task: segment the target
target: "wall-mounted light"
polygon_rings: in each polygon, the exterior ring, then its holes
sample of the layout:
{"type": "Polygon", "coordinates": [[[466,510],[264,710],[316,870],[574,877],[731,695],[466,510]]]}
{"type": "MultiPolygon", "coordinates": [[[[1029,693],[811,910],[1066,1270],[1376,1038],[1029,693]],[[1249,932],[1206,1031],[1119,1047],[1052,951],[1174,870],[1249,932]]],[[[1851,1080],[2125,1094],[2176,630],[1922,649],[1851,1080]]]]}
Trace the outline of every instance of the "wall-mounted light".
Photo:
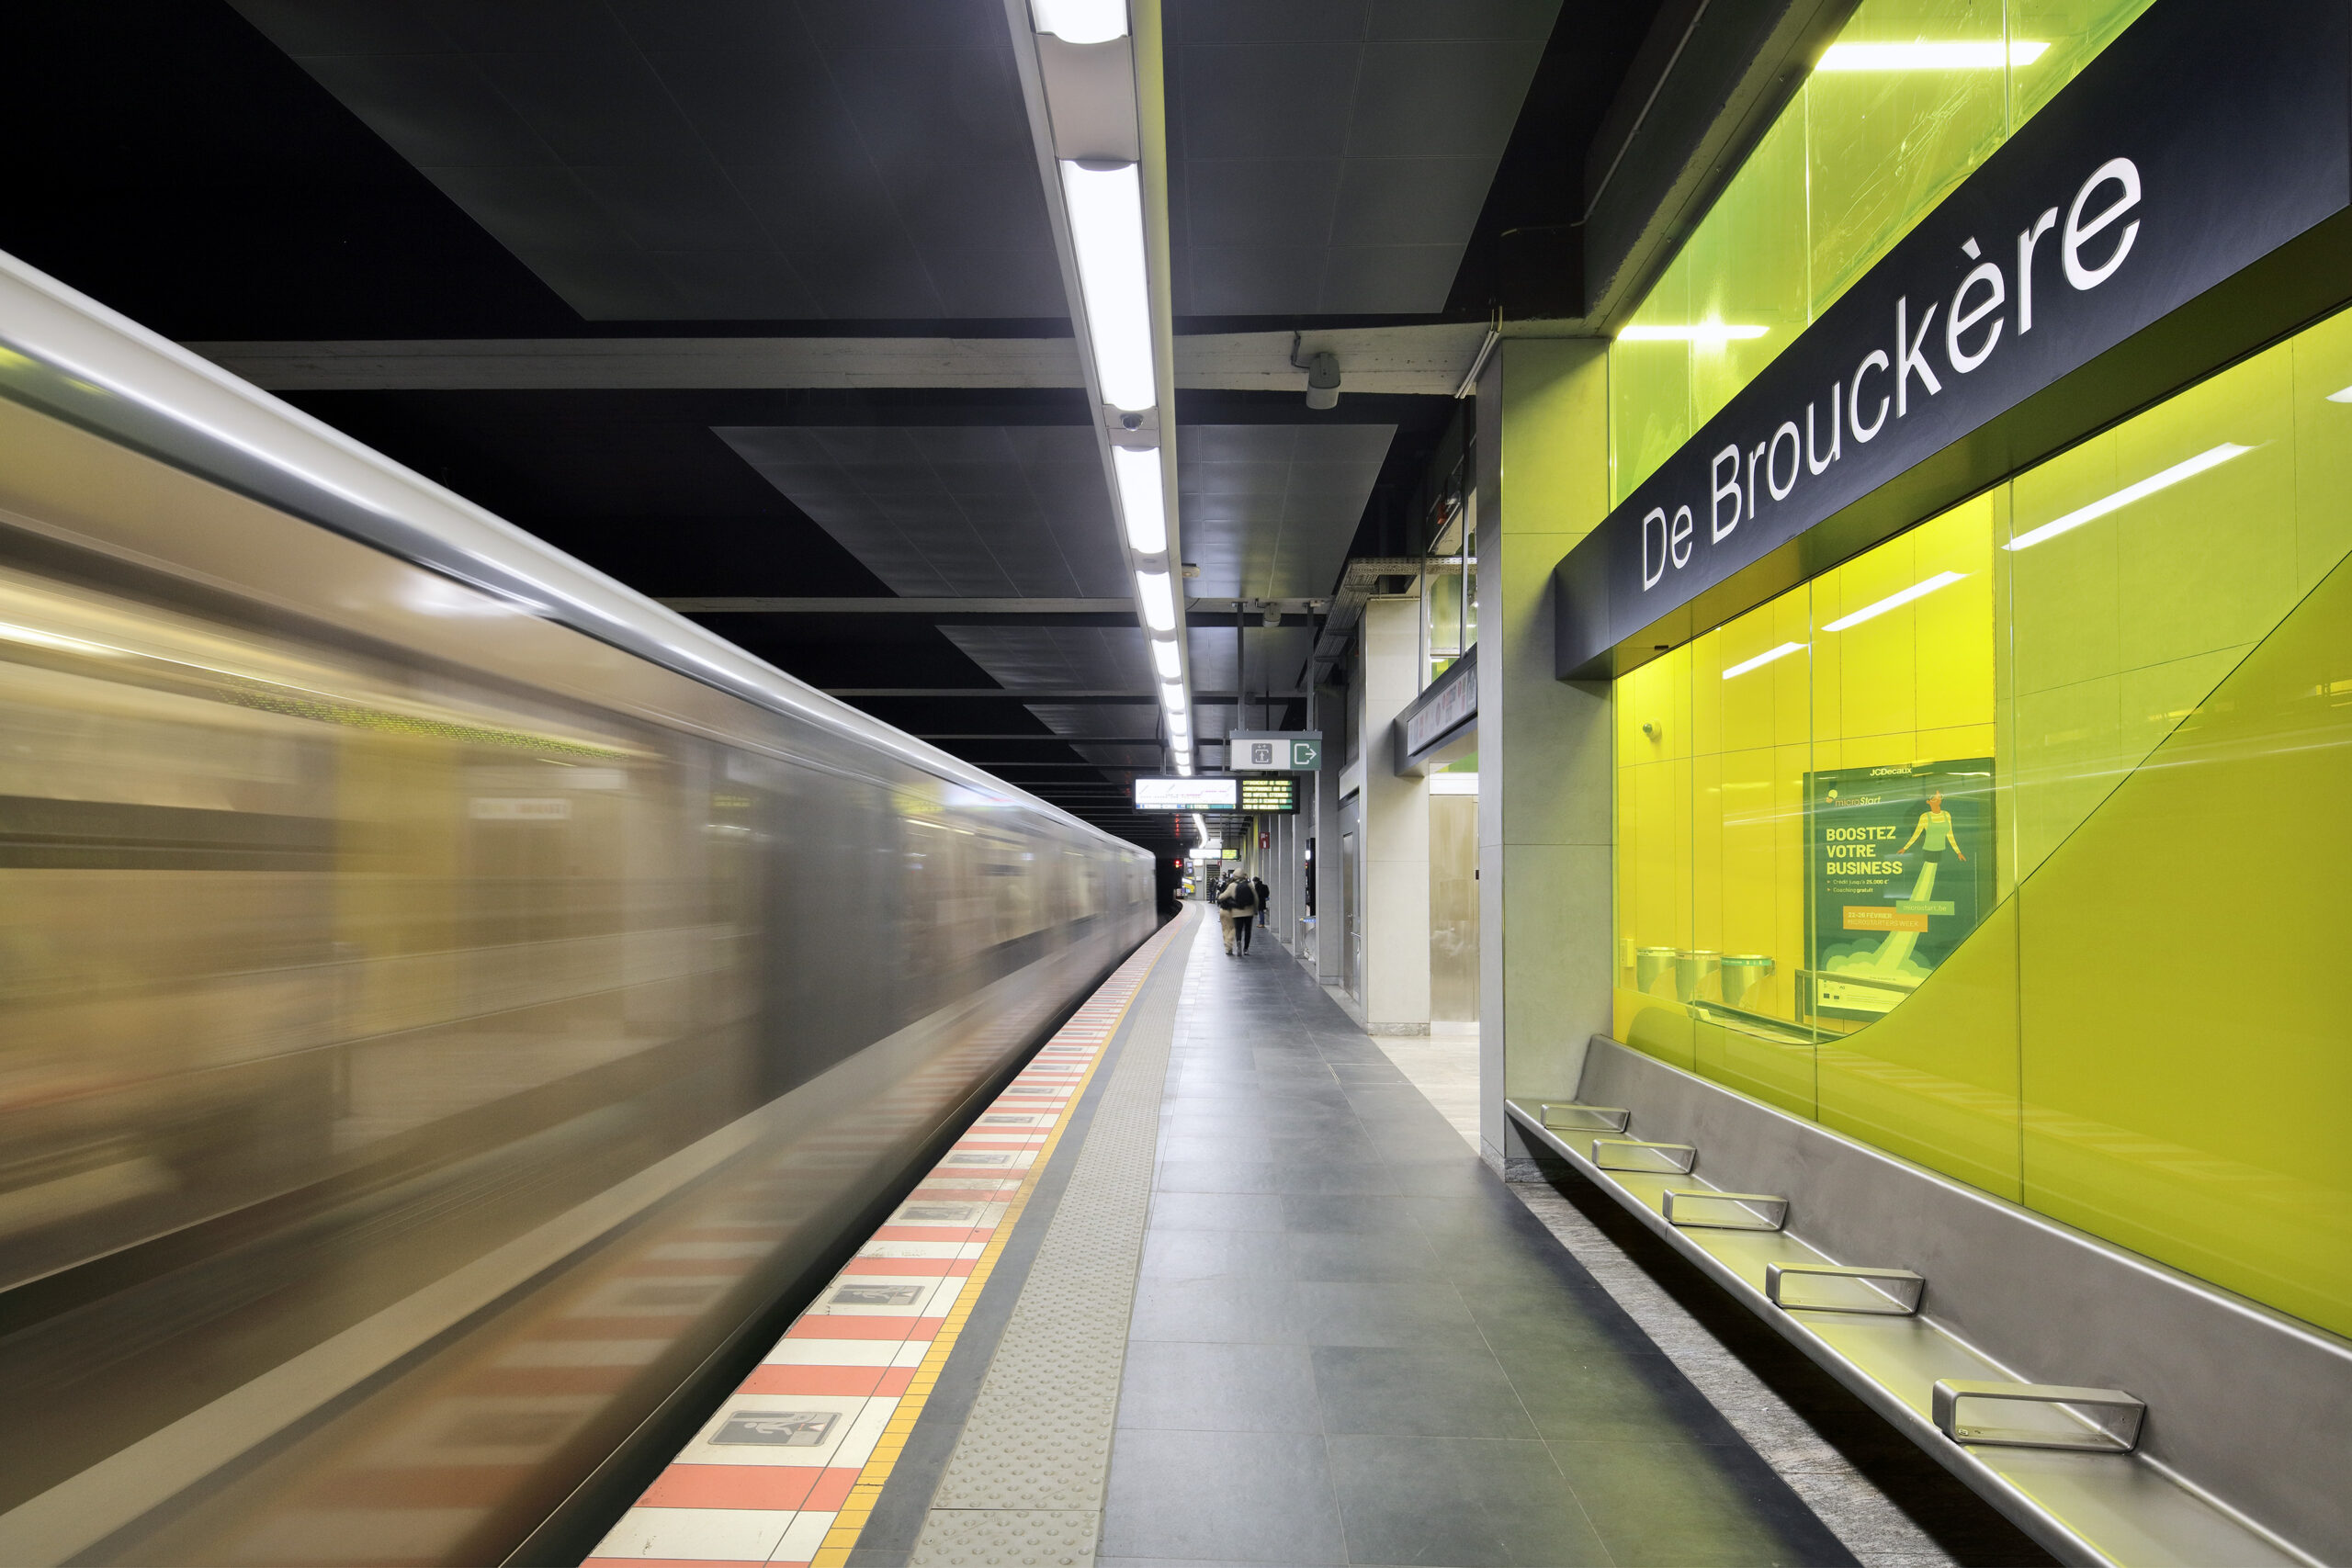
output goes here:
{"type": "Polygon", "coordinates": [[[1883,72],[1989,69],[2033,63],[2050,48],[2049,42],[2041,40],[1970,39],[1932,41],[1832,43],[1815,69],[1826,72],[1883,72]]]}
{"type": "Polygon", "coordinates": [[[2226,442],[2016,536],[2002,547],[2012,552],[2027,548],[2105,515],[2254,449],[2253,447],[2226,442]]]}
{"type": "Polygon", "coordinates": [[[1064,160],[1060,167],[1090,337],[1102,399],[1114,408],[1129,411],[1148,411],[1157,400],[1139,173],[1135,164],[1064,160]]]}
{"type": "Polygon", "coordinates": [[[1138,595],[1148,626],[1154,632],[1169,632],[1174,630],[1175,619],[1171,583],[1167,570],[1140,570],[1135,573],[1138,595]]]}
{"type": "Polygon", "coordinates": [[[1127,35],[1128,30],[1125,0],[1033,0],[1032,14],[1035,30],[1075,44],[1101,43],[1127,35]]]}
{"type": "Polygon", "coordinates": [[[1616,335],[1618,341],[1635,342],[1660,342],[1670,341],[1716,344],[1731,341],[1751,340],[1764,336],[1770,329],[1762,325],[1708,321],[1690,324],[1634,324],[1621,329],[1616,335]]]}
{"type": "Polygon", "coordinates": [[[1728,680],[1771,663],[1790,654],[1804,650],[1810,645],[1797,642],[1785,642],[1770,650],[1725,669],[1723,672],[1723,678],[1728,680]]]}
{"type": "Polygon", "coordinates": [[[1111,454],[1130,546],[1139,555],[1159,555],[1167,549],[1166,514],[1161,458],[1158,448],[1114,447],[1111,454]]]}
{"type": "Polygon", "coordinates": [[[1917,600],[1943,587],[1962,580],[1967,574],[1947,570],[1939,573],[1838,619],[1826,624],[1822,629],[1834,632],[1849,629],[1917,600]]]}

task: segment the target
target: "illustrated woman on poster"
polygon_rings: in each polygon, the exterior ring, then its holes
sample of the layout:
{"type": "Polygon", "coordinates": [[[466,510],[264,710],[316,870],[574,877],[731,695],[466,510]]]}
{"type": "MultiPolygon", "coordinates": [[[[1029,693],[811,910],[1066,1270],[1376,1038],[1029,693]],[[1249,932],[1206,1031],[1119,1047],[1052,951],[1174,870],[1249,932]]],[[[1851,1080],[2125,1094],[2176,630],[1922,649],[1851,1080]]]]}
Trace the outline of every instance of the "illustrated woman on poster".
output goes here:
{"type": "Polygon", "coordinates": [[[1941,807],[1942,793],[1939,789],[1932,792],[1910,838],[1897,852],[1898,857],[1906,853],[1925,837],[1925,859],[1930,866],[1939,862],[1946,848],[1958,859],[1965,863],[1967,856],[1959,850],[1951,814],[1941,807]]]}

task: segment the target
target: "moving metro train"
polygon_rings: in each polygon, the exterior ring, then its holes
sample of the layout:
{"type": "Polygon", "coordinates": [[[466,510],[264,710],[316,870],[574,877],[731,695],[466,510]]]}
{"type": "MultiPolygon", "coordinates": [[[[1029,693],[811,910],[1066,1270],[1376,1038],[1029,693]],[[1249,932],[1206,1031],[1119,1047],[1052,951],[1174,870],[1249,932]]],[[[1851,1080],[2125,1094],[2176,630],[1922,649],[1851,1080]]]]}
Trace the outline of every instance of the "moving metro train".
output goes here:
{"type": "Polygon", "coordinates": [[[428,1562],[575,1560],[684,1414],[780,1327],[779,1317],[1025,1051],[1158,924],[1149,856],[827,697],[17,262],[0,262],[0,1562],[428,1562]]]}

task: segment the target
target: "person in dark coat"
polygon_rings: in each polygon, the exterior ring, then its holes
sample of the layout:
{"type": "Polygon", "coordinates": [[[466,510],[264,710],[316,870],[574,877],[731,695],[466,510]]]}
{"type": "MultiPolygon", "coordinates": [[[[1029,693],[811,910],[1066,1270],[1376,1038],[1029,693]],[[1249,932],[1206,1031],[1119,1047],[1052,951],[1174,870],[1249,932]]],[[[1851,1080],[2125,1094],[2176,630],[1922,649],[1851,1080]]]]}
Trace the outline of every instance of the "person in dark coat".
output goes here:
{"type": "Polygon", "coordinates": [[[1249,952],[1254,919],[1260,906],[1258,894],[1251,879],[1236,873],[1219,900],[1220,909],[1230,909],[1236,950],[1245,954],[1249,952]]]}
{"type": "Polygon", "coordinates": [[[1271,918],[1271,895],[1267,885],[1261,878],[1252,877],[1252,884],[1256,896],[1258,922],[1262,923],[1271,918]]]}

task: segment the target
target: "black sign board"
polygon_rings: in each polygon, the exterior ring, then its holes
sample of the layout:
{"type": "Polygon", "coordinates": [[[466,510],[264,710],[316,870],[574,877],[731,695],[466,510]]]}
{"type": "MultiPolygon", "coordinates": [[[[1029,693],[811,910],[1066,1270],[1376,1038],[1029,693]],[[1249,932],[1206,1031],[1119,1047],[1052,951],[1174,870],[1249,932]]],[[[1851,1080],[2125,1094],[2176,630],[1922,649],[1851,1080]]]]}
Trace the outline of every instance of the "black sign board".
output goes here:
{"type": "Polygon", "coordinates": [[[1295,813],[1298,808],[1297,777],[1286,774],[1241,778],[1239,792],[1239,809],[1244,812],[1280,814],[1295,813]]]}
{"type": "Polygon", "coordinates": [[[2159,0],[1574,548],[1556,570],[1555,672],[1565,679],[1609,675],[1615,648],[1861,498],[1984,430],[1994,419],[2352,204],[2352,127],[2347,127],[2347,8],[2341,0],[2159,0]]]}

